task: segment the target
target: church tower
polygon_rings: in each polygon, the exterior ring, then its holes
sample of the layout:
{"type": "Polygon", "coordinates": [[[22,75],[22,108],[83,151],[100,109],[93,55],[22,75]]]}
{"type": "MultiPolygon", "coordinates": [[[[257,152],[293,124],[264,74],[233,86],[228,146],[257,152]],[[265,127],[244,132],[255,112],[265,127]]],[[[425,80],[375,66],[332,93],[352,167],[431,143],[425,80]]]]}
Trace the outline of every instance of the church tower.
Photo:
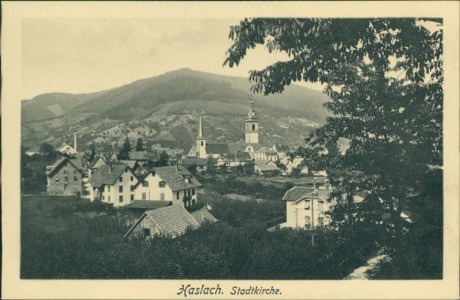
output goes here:
{"type": "Polygon", "coordinates": [[[259,126],[258,121],[254,107],[254,101],[250,100],[250,109],[247,115],[247,117],[245,123],[245,140],[246,144],[254,144],[259,143],[259,126]]]}
{"type": "Polygon", "coordinates": [[[197,153],[199,158],[205,158],[207,157],[206,148],[206,140],[203,136],[202,124],[201,120],[201,116],[200,115],[199,121],[198,138],[197,136],[196,143],[196,147],[197,153]]]}

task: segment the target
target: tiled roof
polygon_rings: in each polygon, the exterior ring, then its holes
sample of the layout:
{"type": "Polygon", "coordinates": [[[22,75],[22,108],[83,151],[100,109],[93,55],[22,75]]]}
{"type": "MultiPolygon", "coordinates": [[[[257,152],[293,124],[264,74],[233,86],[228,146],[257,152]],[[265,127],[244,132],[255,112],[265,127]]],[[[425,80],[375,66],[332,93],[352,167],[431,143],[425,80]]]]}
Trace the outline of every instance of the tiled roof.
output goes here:
{"type": "Polygon", "coordinates": [[[314,188],[296,186],[287,191],[283,197],[282,200],[287,201],[296,201],[303,197],[308,195],[312,193],[314,190],[314,188]]]}
{"type": "Polygon", "coordinates": [[[206,152],[212,154],[219,154],[223,155],[224,154],[231,153],[231,151],[229,145],[230,144],[226,144],[222,143],[224,144],[207,144],[206,147],[206,152]]]}
{"type": "Polygon", "coordinates": [[[52,176],[55,172],[59,170],[62,165],[66,162],[68,162],[72,165],[81,173],[81,169],[76,166],[74,162],[65,157],[59,157],[51,166],[47,166],[46,174],[49,176],[52,176]]]}
{"type": "Polygon", "coordinates": [[[200,209],[192,212],[190,213],[200,225],[203,225],[205,223],[213,223],[217,222],[217,220],[211,213],[210,215],[209,211],[204,207],[200,209]]]}
{"type": "Polygon", "coordinates": [[[146,209],[148,210],[160,208],[172,205],[172,201],[156,200],[135,200],[129,204],[124,207],[129,208],[133,208],[146,209]]]}
{"type": "Polygon", "coordinates": [[[199,187],[202,185],[183,167],[170,166],[166,167],[162,167],[154,168],[153,170],[173,191],[177,191],[189,188],[199,187]],[[186,178],[190,179],[188,183],[186,182],[186,178]]]}
{"type": "Polygon", "coordinates": [[[254,161],[255,165],[259,166],[262,165],[267,165],[270,160],[256,160],[254,161]]]}
{"type": "Polygon", "coordinates": [[[89,165],[89,168],[93,168],[97,163],[101,158],[106,164],[108,163],[108,159],[106,158],[104,154],[96,154],[93,159],[89,165]]]}
{"type": "Polygon", "coordinates": [[[185,233],[188,228],[197,229],[200,225],[194,217],[181,205],[172,205],[165,207],[156,209],[145,212],[146,217],[150,218],[155,224],[158,228],[162,236],[163,235],[172,237],[176,237],[185,233]]]}
{"type": "Polygon", "coordinates": [[[247,161],[252,160],[248,152],[244,152],[241,151],[237,152],[235,156],[236,156],[236,158],[240,161],[247,161]]]}
{"type": "Polygon", "coordinates": [[[206,158],[199,158],[189,157],[181,160],[181,165],[186,166],[206,166],[208,161],[208,159],[206,158]]]}
{"type": "Polygon", "coordinates": [[[126,168],[130,168],[125,164],[115,164],[109,165],[110,164],[102,166],[91,176],[90,181],[93,187],[100,187],[103,185],[110,185],[114,184],[117,179],[122,175],[126,168]]]}
{"type": "Polygon", "coordinates": [[[260,169],[262,172],[275,171],[280,171],[280,169],[278,167],[271,164],[267,164],[263,165],[256,165],[256,167],[260,169]]]}
{"type": "Polygon", "coordinates": [[[128,160],[120,160],[119,163],[122,163],[127,165],[132,169],[134,169],[137,163],[136,161],[128,160]]]}
{"type": "Polygon", "coordinates": [[[315,189],[311,187],[308,187],[296,186],[287,191],[283,197],[282,200],[287,201],[297,201],[305,197],[315,196],[313,197],[318,198],[319,198],[323,200],[327,200],[331,191],[332,190],[324,189],[315,189]],[[311,194],[316,191],[316,195],[311,194]]]}

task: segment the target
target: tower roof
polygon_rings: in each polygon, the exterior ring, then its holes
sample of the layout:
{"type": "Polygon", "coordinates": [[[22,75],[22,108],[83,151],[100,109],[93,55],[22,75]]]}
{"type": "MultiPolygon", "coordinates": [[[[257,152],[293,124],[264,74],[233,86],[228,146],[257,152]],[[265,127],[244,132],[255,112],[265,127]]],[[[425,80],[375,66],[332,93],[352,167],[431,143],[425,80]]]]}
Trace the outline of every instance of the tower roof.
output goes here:
{"type": "Polygon", "coordinates": [[[255,104],[253,100],[251,98],[249,105],[250,103],[250,109],[247,115],[246,121],[256,121],[257,119],[256,112],[254,106],[255,104]]]}
{"type": "Polygon", "coordinates": [[[203,136],[202,123],[201,119],[201,115],[200,114],[199,121],[198,136],[198,138],[202,138],[203,136]]]}

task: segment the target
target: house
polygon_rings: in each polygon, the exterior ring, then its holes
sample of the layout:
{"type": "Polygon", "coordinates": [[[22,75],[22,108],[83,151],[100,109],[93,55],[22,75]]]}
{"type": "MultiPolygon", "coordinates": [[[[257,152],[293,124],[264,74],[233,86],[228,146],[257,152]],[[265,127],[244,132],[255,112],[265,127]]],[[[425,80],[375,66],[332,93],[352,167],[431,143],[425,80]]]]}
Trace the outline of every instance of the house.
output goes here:
{"type": "Polygon", "coordinates": [[[213,222],[217,221],[209,212],[200,210],[190,214],[183,206],[177,205],[169,206],[152,210],[146,211],[128,231],[125,235],[125,237],[144,237],[148,239],[157,236],[162,236],[171,238],[175,238],[182,235],[188,231],[186,230],[197,230],[204,222],[213,222]]]}
{"type": "Polygon", "coordinates": [[[131,168],[127,165],[122,163],[113,163],[104,165],[97,169],[97,171],[93,174],[89,180],[92,188],[90,198],[92,200],[98,200],[107,203],[111,203],[116,207],[125,206],[135,200],[134,193],[134,186],[138,183],[138,179],[131,168]]]}
{"type": "Polygon", "coordinates": [[[282,172],[281,171],[276,165],[276,163],[271,160],[256,160],[254,163],[254,173],[258,175],[270,176],[274,176],[278,175],[282,172]]]}
{"type": "Polygon", "coordinates": [[[162,167],[154,168],[144,175],[134,187],[134,195],[135,199],[144,200],[151,200],[172,201],[173,205],[177,205],[187,207],[196,203],[197,201],[197,189],[202,186],[184,167],[176,166],[169,166],[167,167],[162,167]]]}
{"type": "Polygon", "coordinates": [[[268,160],[275,161],[275,163],[278,159],[278,155],[277,152],[267,147],[263,147],[261,148],[255,152],[255,160],[268,160]]]}
{"type": "Polygon", "coordinates": [[[309,228],[318,226],[327,225],[330,223],[330,217],[328,213],[330,210],[332,205],[327,201],[330,191],[325,189],[319,190],[309,187],[296,186],[286,192],[282,199],[286,204],[286,223],[281,224],[281,228],[309,228]]]}
{"type": "Polygon", "coordinates": [[[183,167],[190,168],[194,168],[196,171],[201,172],[202,172],[207,170],[208,158],[190,157],[186,157],[188,158],[181,159],[180,163],[183,167]]]}
{"type": "Polygon", "coordinates": [[[77,166],[76,161],[65,157],[59,157],[51,166],[47,166],[46,172],[47,178],[47,183],[46,190],[48,194],[59,195],[70,195],[81,194],[83,190],[82,187],[82,182],[83,174],[80,168],[77,166]]]}

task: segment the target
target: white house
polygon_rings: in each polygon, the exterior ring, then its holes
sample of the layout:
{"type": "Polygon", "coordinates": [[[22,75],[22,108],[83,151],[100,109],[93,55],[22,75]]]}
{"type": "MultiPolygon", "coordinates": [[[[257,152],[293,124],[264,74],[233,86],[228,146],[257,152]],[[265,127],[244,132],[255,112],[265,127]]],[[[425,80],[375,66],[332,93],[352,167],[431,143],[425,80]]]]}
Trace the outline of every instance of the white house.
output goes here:
{"type": "Polygon", "coordinates": [[[90,198],[92,200],[99,200],[106,203],[110,203],[114,205],[114,207],[119,207],[127,205],[134,201],[134,187],[137,183],[138,179],[131,168],[128,165],[120,163],[112,163],[114,164],[101,165],[89,180],[92,188],[90,198]]]}
{"type": "Polygon", "coordinates": [[[327,200],[330,190],[323,189],[319,190],[309,187],[304,187],[296,186],[286,192],[282,199],[286,204],[286,223],[281,224],[281,228],[309,228],[324,225],[328,225],[330,222],[330,218],[327,212],[329,212],[332,205],[327,200]]]}
{"type": "Polygon", "coordinates": [[[136,200],[159,200],[172,201],[173,205],[179,205],[187,207],[197,202],[197,189],[202,186],[184,167],[178,166],[168,166],[155,168],[144,175],[134,187],[134,196],[136,200]]]}

